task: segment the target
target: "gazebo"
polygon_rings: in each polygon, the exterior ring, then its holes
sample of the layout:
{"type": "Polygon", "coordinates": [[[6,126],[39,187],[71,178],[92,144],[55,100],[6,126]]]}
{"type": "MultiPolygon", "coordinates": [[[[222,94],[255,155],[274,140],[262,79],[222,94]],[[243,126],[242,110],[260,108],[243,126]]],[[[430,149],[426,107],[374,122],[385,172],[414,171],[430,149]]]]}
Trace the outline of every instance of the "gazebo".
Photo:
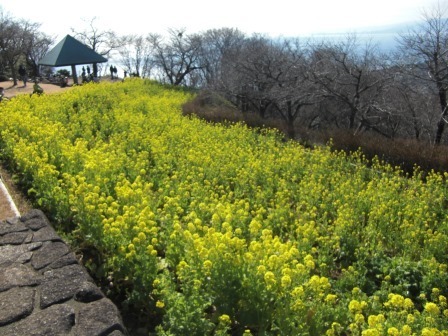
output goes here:
{"type": "Polygon", "coordinates": [[[107,59],[97,53],[92,49],[69,35],[68,35],[62,40],[39,61],[39,65],[45,65],[54,67],[71,66],[74,84],[78,84],[78,81],[76,71],[76,65],[102,63],[107,62],[107,59]]]}

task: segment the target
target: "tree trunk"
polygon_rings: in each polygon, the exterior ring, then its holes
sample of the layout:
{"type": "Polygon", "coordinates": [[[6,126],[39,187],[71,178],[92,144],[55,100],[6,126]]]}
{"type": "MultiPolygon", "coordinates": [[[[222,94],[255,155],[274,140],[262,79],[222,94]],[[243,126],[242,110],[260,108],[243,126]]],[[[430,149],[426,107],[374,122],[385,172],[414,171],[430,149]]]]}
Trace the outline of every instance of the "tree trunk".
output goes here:
{"type": "Polygon", "coordinates": [[[9,66],[12,72],[13,84],[15,86],[17,86],[18,83],[17,78],[17,71],[14,67],[14,63],[13,62],[9,62],[9,66]]]}
{"type": "Polygon", "coordinates": [[[444,130],[446,121],[446,117],[448,114],[447,98],[446,93],[446,89],[443,88],[442,84],[439,85],[439,97],[441,108],[442,111],[441,116],[438,122],[435,140],[436,145],[440,144],[444,130]]]}
{"type": "Polygon", "coordinates": [[[350,110],[349,121],[349,129],[353,129],[355,125],[355,119],[357,112],[355,108],[351,108],[350,110]]]}
{"type": "Polygon", "coordinates": [[[94,77],[97,78],[98,76],[98,67],[97,63],[93,63],[92,68],[92,72],[94,77]]]}
{"type": "Polygon", "coordinates": [[[295,133],[294,122],[295,118],[293,117],[292,110],[292,103],[293,102],[289,101],[287,103],[287,113],[286,117],[287,129],[288,136],[290,139],[294,139],[295,137],[295,133]]]}
{"type": "Polygon", "coordinates": [[[76,71],[76,66],[74,65],[71,66],[72,72],[73,82],[74,84],[78,84],[78,79],[76,71]]]}

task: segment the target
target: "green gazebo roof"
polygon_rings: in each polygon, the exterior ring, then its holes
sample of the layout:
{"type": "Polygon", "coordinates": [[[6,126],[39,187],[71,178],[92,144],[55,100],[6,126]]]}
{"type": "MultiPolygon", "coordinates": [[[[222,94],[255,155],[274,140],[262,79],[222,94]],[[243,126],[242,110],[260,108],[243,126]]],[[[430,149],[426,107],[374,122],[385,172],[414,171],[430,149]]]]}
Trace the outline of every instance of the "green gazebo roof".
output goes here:
{"type": "Polygon", "coordinates": [[[55,66],[53,67],[98,63],[108,62],[106,58],[100,55],[84,44],[69,35],[68,35],[62,40],[39,61],[39,65],[55,66]]]}

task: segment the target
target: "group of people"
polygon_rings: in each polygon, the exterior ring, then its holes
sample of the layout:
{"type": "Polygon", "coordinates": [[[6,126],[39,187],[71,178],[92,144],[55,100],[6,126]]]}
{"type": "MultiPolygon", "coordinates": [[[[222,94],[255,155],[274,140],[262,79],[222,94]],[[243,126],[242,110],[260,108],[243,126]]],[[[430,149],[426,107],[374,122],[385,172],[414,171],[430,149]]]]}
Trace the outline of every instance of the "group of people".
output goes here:
{"type": "MultiPolygon", "coordinates": [[[[83,65],[82,70],[82,83],[87,82],[94,81],[94,76],[91,72],[90,66],[84,67],[83,65]]],[[[23,64],[21,64],[18,69],[18,73],[20,77],[20,78],[23,82],[23,87],[27,87],[28,77],[27,70],[23,64]]],[[[33,92],[39,94],[43,93],[43,89],[39,86],[37,79],[34,81],[33,92]]],[[[111,79],[118,78],[117,72],[117,67],[113,65],[111,65],[109,69],[111,74],[111,79]]],[[[61,87],[64,84],[65,87],[67,83],[65,82],[66,83],[61,83],[61,87]]],[[[126,78],[127,73],[125,70],[125,75],[124,75],[126,78]]],[[[0,100],[2,96],[1,94],[0,98],[0,100]]]]}
{"type": "Polygon", "coordinates": [[[109,69],[111,74],[111,79],[114,79],[114,74],[116,79],[117,77],[118,79],[117,72],[117,68],[115,66],[111,65],[109,69]]]}
{"type": "MultiPolygon", "coordinates": [[[[20,77],[20,78],[23,82],[23,88],[27,87],[28,77],[27,71],[25,65],[21,64],[18,69],[18,73],[20,77]]],[[[33,90],[33,94],[37,94],[39,95],[43,93],[44,92],[43,88],[39,85],[39,82],[37,78],[34,81],[33,90]]],[[[0,86],[0,101],[2,101],[4,94],[4,88],[0,86]]]]}
{"type": "Polygon", "coordinates": [[[86,69],[83,65],[82,70],[82,74],[81,72],[82,78],[82,82],[84,83],[89,82],[94,80],[94,76],[91,72],[90,66],[87,66],[86,69]],[[87,73],[86,75],[86,71],[87,69],[87,73]]]}

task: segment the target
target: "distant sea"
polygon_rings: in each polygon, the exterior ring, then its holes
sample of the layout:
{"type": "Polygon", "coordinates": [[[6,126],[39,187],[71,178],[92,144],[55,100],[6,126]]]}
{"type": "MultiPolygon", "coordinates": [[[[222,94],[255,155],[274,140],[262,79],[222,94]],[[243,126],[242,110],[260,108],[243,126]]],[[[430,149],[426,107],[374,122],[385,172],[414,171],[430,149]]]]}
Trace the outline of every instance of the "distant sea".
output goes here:
{"type": "Polygon", "coordinates": [[[342,42],[347,39],[348,36],[355,35],[359,45],[362,49],[362,46],[369,42],[376,44],[381,52],[387,53],[395,51],[399,45],[398,40],[400,36],[408,33],[417,27],[417,23],[413,22],[408,23],[404,23],[379,27],[367,28],[357,31],[352,31],[333,33],[326,33],[326,32],[299,37],[306,39],[313,40],[317,42],[321,41],[338,42],[338,41],[342,42]]]}

